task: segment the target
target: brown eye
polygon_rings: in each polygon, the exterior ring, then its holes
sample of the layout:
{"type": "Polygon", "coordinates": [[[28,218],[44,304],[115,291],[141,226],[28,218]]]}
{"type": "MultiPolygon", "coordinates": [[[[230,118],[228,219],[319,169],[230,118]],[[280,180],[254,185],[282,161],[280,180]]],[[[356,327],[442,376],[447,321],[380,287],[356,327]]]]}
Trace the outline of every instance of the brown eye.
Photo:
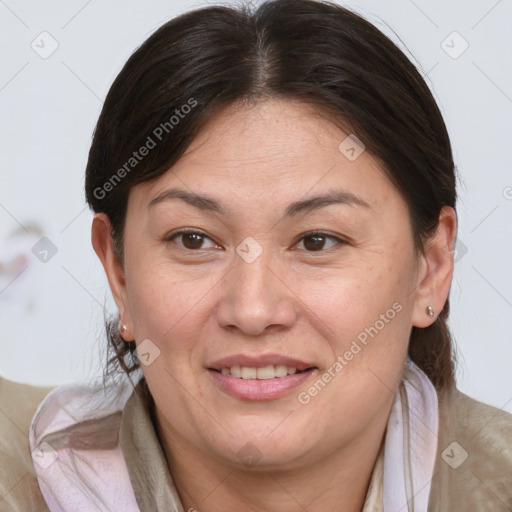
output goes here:
{"type": "MultiPolygon", "coordinates": [[[[326,240],[333,240],[339,243],[344,243],[344,241],[336,237],[328,235],[325,233],[320,232],[316,232],[305,235],[301,238],[301,243],[303,240],[304,248],[309,252],[322,252],[323,249],[325,249],[326,240]]],[[[329,249],[333,246],[326,248],[329,249]]]]}
{"type": "Polygon", "coordinates": [[[189,233],[187,234],[183,234],[181,239],[183,242],[185,247],[189,249],[200,249],[203,242],[203,236],[196,233],[189,233]]]}
{"type": "Polygon", "coordinates": [[[199,250],[204,249],[203,244],[206,239],[211,240],[204,234],[200,232],[192,231],[181,231],[169,236],[164,240],[169,241],[181,240],[181,243],[177,243],[178,246],[186,250],[199,250]]]}

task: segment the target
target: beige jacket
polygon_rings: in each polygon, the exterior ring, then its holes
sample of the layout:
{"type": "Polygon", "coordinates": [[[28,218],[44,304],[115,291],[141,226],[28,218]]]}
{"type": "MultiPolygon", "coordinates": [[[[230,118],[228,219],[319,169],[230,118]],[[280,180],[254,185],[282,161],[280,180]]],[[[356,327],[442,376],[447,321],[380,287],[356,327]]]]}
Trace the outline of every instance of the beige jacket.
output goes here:
{"type": "MultiPolygon", "coordinates": [[[[439,435],[438,450],[429,503],[429,512],[499,512],[512,511],[512,415],[477,401],[455,389],[439,396],[439,435]]],[[[0,377],[0,512],[49,512],[36,481],[28,444],[28,430],[37,406],[51,389],[16,383],[0,377]]],[[[106,420],[107,427],[118,432],[133,487],[141,512],[182,510],[181,505],[151,420],[152,411],[148,410],[138,387],[129,399],[122,414],[106,420]]],[[[382,510],[381,483],[383,454],[381,450],[373,472],[363,512],[378,512],[382,510]]]]}

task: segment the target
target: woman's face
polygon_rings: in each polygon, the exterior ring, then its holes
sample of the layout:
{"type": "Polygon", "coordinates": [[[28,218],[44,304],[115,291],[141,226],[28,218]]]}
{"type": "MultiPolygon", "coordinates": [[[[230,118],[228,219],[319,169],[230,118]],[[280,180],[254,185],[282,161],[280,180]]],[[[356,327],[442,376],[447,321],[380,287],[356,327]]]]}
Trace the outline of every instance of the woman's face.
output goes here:
{"type": "Polygon", "coordinates": [[[403,369],[412,325],[424,327],[433,322],[423,311],[429,303],[439,312],[448,294],[452,267],[436,252],[437,261],[415,255],[407,205],[374,160],[339,129],[304,104],[292,101],[270,100],[253,107],[228,107],[205,127],[180,160],[158,180],[132,188],[125,223],[125,269],[107,272],[124,323],[129,327],[124,339],[136,339],[143,371],[156,404],[158,424],[166,436],[202,455],[227,464],[291,467],[314,462],[346,445],[356,447],[372,432],[383,431],[403,369]],[[189,201],[172,196],[171,189],[192,196],[189,201]],[[434,282],[437,269],[447,268],[440,284],[434,282]],[[332,200],[311,198],[328,195],[332,200]]]}

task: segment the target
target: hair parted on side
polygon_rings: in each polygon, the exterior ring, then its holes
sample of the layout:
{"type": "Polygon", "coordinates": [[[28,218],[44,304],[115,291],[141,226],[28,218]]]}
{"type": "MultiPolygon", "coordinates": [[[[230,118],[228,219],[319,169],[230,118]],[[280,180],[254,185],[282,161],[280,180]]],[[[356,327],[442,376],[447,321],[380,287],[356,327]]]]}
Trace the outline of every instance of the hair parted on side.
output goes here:
{"type": "MultiPolygon", "coordinates": [[[[456,205],[456,176],[449,137],[440,111],[432,94],[419,71],[397,46],[371,23],[347,9],[327,1],[295,0],[269,0],[255,7],[244,5],[235,7],[211,6],[190,11],[167,22],[152,34],[129,58],[109,90],[93,135],[86,171],[86,200],[94,212],[104,212],[110,219],[116,255],[123,264],[123,234],[129,191],[135,185],[155,179],[165,173],[184,153],[203,125],[223,107],[239,102],[256,102],[275,97],[299,100],[312,105],[321,113],[356,135],[375,158],[408,205],[413,239],[418,254],[424,253],[426,239],[436,231],[441,207],[456,205]],[[151,138],[152,147],[141,160],[134,158],[133,151],[149,146],[151,138]]],[[[449,299],[433,324],[425,328],[412,327],[409,345],[409,356],[427,375],[438,391],[455,385],[455,353],[447,323],[449,299]]],[[[125,342],[119,335],[117,321],[107,319],[106,324],[111,353],[106,370],[130,373],[138,368],[134,343],[125,342]]]]}

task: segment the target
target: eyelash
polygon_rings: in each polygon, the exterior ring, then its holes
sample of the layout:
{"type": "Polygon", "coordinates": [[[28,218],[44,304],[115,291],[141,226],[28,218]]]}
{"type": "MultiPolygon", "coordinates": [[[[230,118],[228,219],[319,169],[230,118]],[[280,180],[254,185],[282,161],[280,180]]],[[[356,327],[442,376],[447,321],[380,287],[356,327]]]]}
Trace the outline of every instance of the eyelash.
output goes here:
{"type": "MultiPolygon", "coordinates": [[[[294,245],[305,239],[310,238],[317,236],[331,239],[335,241],[339,244],[343,245],[348,242],[345,240],[322,231],[312,231],[304,234],[300,237],[294,245]]],[[[191,229],[189,230],[184,230],[173,233],[164,238],[163,241],[170,242],[181,235],[194,234],[202,236],[203,238],[207,238],[214,241],[203,232],[191,229]]],[[[177,244],[178,250],[186,252],[200,252],[207,249],[188,249],[177,244]]],[[[328,252],[332,249],[337,250],[333,247],[326,250],[312,251],[305,251],[312,254],[316,253],[323,253],[328,252]]]]}

